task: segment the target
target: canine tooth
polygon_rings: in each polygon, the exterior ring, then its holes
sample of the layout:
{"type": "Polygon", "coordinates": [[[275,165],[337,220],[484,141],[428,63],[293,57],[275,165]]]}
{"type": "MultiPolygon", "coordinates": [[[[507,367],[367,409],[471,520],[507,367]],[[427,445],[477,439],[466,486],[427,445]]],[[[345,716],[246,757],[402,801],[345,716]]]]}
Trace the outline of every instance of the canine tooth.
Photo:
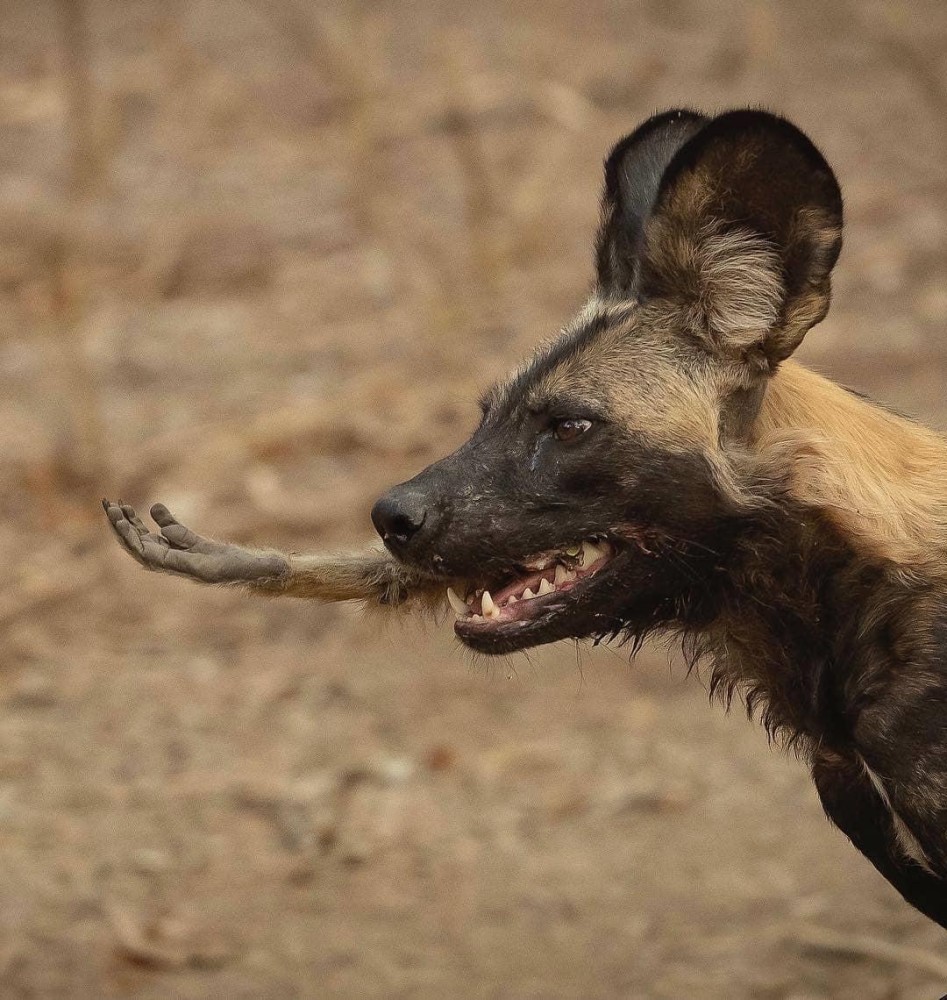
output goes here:
{"type": "Polygon", "coordinates": [[[529,600],[533,599],[536,595],[534,594],[530,588],[526,588],[523,593],[523,600],[529,600]]]}
{"type": "Polygon", "coordinates": [[[494,617],[497,610],[489,591],[485,590],[482,596],[482,610],[485,617],[494,617]]]}
{"type": "Polygon", "coordinates": [[[582,552],[581,565],[585,568],[602,558],[606,554],[604,548],[591,542],[583,542],[582,547],[582,552]]]}
{"type": "Polygon", "coordinates": [[[452,609],[460,616],[465,616],[469,613],[469,609],[466,604],[453,589],[452,587],[447,587],[447,599],[452,609]]]}
{"type": "Polygon", "coordinates": [[[540,583],[537,594],[537,596],[542,596],[554,592],[555,587],[545,578],[543,578],[540,583]]]}
{"type": "Polygon", "coordinates": [[[558,586],[564,583],[575,579],[576,575],[575,573],[567,569],[561,564],[557,564],[555,571],[555,584],[558,586]]]}

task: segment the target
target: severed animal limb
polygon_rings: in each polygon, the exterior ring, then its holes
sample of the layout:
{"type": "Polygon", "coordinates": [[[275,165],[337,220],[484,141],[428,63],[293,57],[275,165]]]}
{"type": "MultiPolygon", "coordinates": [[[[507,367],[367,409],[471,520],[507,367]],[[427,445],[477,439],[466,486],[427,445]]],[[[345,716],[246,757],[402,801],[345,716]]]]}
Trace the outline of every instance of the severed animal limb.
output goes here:
{"type": "Polygon", "coordinates": [[[202,583],[245,586],[256,592],[274,595],[284,595],[331,602],[357,600],[386,605],[399,605],[409,602],[433,605],[443,602],[444,582],[427,578],[396,561],[387,552],[375,551],[352,555],[324,556],[285,554],[275,551],[257,551],[203,537],[178,522],[163,504],[154,504],[150,513],[160,531],[150,531],[130,505],[103,500],[103,506],[114,533],[122,546],[139,564],[150,570],[182,576],[202,583]]]}

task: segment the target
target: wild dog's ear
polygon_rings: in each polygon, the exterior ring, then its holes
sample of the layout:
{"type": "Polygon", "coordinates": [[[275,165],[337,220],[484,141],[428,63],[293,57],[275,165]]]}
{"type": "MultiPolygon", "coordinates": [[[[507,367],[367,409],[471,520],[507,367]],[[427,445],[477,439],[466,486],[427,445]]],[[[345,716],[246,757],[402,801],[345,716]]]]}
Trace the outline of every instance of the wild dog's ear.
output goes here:
{"type": "Polygon", "coordinates": [[[806,136],[786,120],[764,112],[734,111],[715,118],[677,151],[664,173],[645,232],[638,292],[641,298],[663,300],[673,306],[686,331],[719,353],[744,357],[756,347],[771,366],[792,354],[810,327],[824,318],[830,299],[830,273],[841,249],[842,199],[838,184],[826,161],[806,136]]]}
{"type": "Polygon", "coordinates": [[[655,115],[615,145],[605,162],[605,183],[602,202],[602,220],[596,243],[596,267],[599,286],[611,294],[626,298],[634,294],[645,227],[652,210],[663,176],[674,155],[710,119],[691,111],[680,109],[655,115]]]}

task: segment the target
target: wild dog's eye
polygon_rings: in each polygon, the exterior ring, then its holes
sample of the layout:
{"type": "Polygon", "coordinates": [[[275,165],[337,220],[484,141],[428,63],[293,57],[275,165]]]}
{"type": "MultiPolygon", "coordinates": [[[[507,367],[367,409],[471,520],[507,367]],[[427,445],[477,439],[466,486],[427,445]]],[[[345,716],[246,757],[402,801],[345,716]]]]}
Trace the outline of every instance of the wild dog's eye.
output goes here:
{"type": "Polygon", "coordinates": [[[569,418],[555,421],[553,425],[553,432],[558,441],[565,442],[569,442],[576,439],[586,432],[593,426],[590,420],[582,418],[569,418]]]}

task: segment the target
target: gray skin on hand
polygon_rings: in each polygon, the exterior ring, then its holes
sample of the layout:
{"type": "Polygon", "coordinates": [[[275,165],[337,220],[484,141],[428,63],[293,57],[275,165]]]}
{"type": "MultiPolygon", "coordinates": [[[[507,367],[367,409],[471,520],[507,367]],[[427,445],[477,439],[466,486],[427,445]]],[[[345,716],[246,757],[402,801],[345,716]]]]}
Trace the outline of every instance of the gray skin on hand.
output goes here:
{"type": "Polygon", "coordinates": [[[114,533],[125,550],[144,567],[150,570],[177,574],[209,584],[254,584],[258,586],[278,585],[281,579],[291,572],[287,558],[276,552],[256,552],[234,545],[206,539],[179,523],[163,504],[155,504],[149,512],[161,531],[151,533],[130,505],[103,500],[103,506],[114,533]]]}

